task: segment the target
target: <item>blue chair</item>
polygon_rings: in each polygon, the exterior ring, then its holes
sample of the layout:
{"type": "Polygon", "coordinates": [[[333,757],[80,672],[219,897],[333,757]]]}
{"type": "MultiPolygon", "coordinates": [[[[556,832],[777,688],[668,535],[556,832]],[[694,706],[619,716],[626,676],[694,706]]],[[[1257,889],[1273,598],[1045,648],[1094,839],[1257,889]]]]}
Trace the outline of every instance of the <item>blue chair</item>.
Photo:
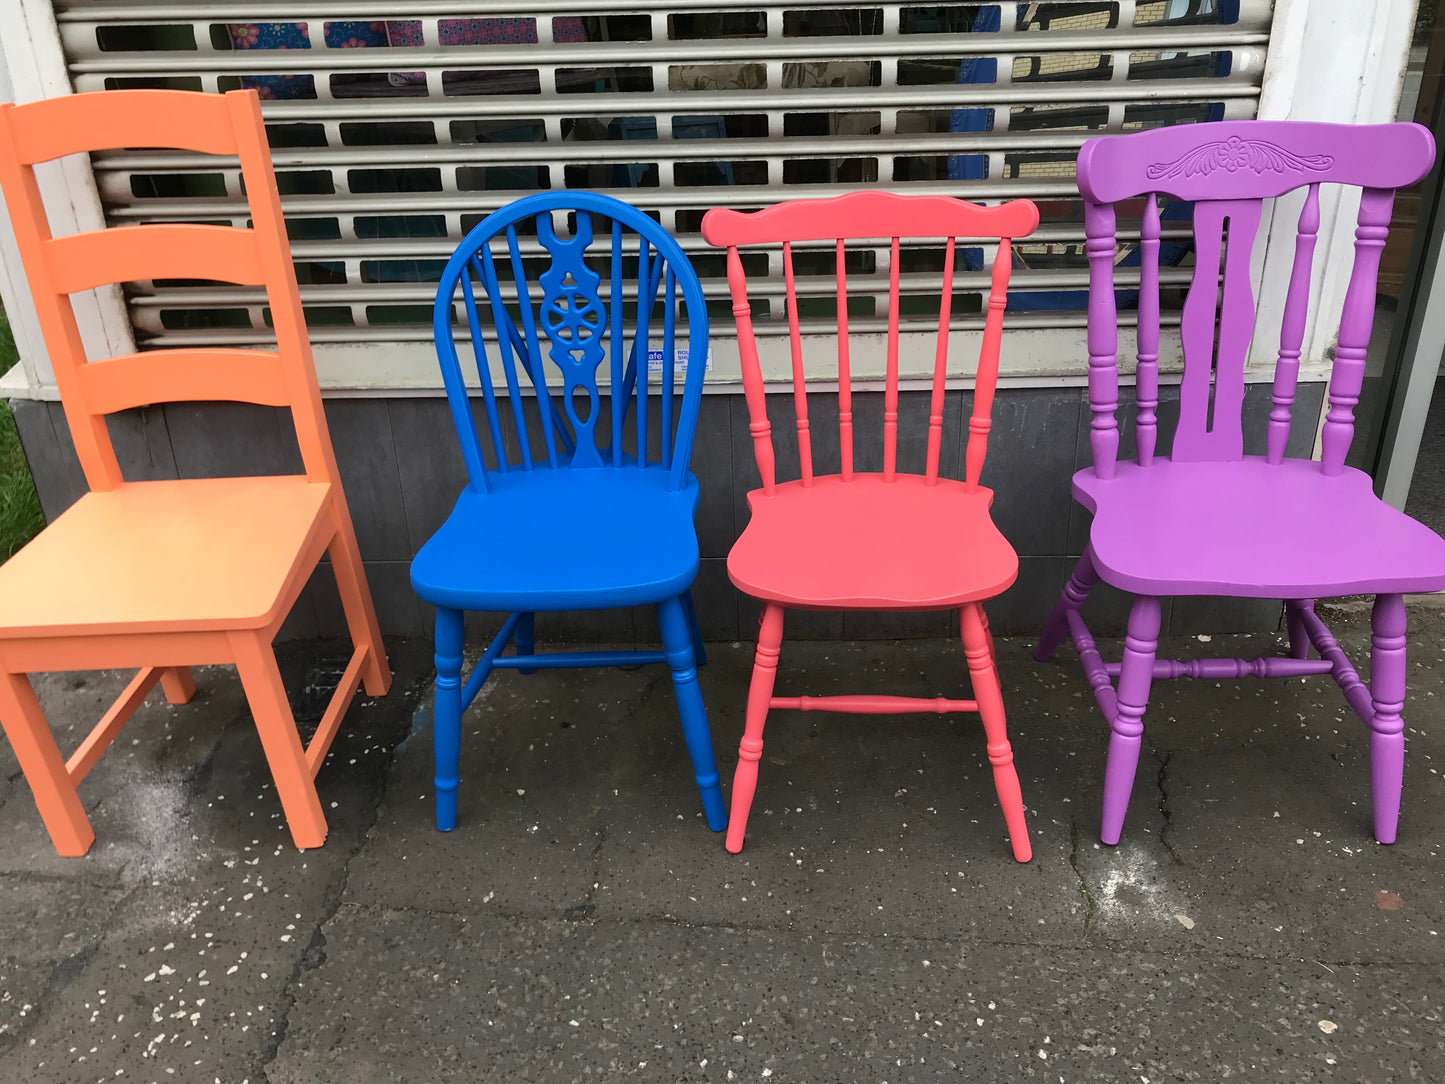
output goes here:
{"type": "Polygon", "coordinates": [[[629,204],[594,193],[574,191],[528,195],[489,215],[467,235],[444,269],[434,308],[435,344],[469,479],[446,523],[425,543],[410,567],[414,591],[437,608],[435,634],[436,680],[434,722],[437,827],[446,832],[456,824],[461,717],[492,671],[666,663],[671,669],[682,726],[709,828],[721,832],[727,823],[696,666],[705,660],[689,591],[700,566],[694,519],[700,489],[688,466],[699,412],[708,341],[708,314],[697,275],[677,243],[663,228],[629,204]],[[534,654],[534,614],[607,608],[656,605],[664,650],[534,654]],[[471,338],[495,467],[488,467],[453,334],[458,300],[471,338]],[[466,611],[509,613],[463,686],[461,675],[466,611]],[[685,314],[690,357],[679,401],[674,386],[678,318],[685,314]],[[610,363],[610,412],[603,411],[597,373],[604,362],[610,363]],[[493,348],[506,383],[504,404],[494,387],[489,354],[493,348]],[[611,240],[592,251],[595,215],[607,220],[611,240]],[[535,219],[535,239],[524,260],[518,224],[535,219]],[[484,334],[474,279],[485,293],[491,324],[484,334]],[[555,233],[554,217],[567,220],[576,215],[570,238],[555,233]],[[538,276],[539,303],[526,275],[535,265],[547,264],[538,276]],[[649,388],[648,373],[654,365],[662,370],[656,387],[649,388]],[[661,323],[660,350],[650,348],[657,323],[661,323]],[[523,399],[521,373],[536,394],[523,399]]]}

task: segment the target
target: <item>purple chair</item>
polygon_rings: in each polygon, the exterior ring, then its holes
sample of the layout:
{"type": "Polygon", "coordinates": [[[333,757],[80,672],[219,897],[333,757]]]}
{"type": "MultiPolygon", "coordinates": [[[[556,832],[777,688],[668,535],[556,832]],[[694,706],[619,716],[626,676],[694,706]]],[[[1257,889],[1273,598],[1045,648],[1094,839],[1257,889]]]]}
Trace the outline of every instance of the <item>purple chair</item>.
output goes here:
{"type": "Polygon", "coordinates": [[[1135,776],[1150,685],[1154,678],[1290,677],[1331,673],[1351,707],[1369,724],[1374,828],[1379,843],[1395,841],[1403,771],[1406,616],[1402,593],[1445,589],[1445,539],[1375,497],[1369,475],[1345,465],[1372,327],[1378,268],[1396,189],[1418,181],[1432,166],[1436,149],[1429,131],[1415,124],[1359,125],[1244,121],[1194,124],[1091,140],[1080,149],[1077,178],[1084,200],[1091,297],[1088,330],[1092,467],[1074,475],[1073,494],[1094,515],[1088,544],[1043,633],[1035,657],[1045,661],[1068,634],[1112,731],[1105,776],[1101,839],[1117,844],[1135,776]],[[1321,182],[1361,187],[1353,270],[1343,307],[1319,462],[1286,457],[1320,212],[1321,182]],[[1245,456],[1242,417],[1245,360],[1256,319],[1249,267],[1264,200],[1305,186],[1263,456],[1245,456]],[[1285,600],[1291,658],[1156,661],[1162,599],[1180,594],[1285,600]],[[1179,421],[1170,457],[1156,456],[1158,390],[1160,195],[1194,202],[1195,273],[1180,314],[1184,362],[1179,421]],[[1114,285],[1115,203],[1143,197],[1138,320],[1136,459],[1119,461],[1117,326],[1114,285]],[[1372,620],[1371,687],[1367,689],[1312,606],[1317,597],[1376,594],[1372,620]],[[1122,663],[1104,663],[1079,612],[1099,579],[1134,595],[1122,663]]]}

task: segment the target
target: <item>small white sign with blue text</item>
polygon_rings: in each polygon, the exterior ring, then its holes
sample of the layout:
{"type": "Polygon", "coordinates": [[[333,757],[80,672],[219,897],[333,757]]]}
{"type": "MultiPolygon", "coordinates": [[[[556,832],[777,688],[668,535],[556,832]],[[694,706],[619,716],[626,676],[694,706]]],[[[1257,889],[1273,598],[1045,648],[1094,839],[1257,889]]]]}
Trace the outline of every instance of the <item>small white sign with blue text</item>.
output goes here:
{"type": "MultiPolygon", "coordinates": [[[[648,349],[648,373],[660,374],[663,372],[663,365],[664,351],[660,349],[648,349]]],[[[676,348],[674,352],[675,366],[675,373],[686,373],[688,366],[690,352],[688,348],[676,348]]],[[[712,372],[713,364],[711,347],[709,347],[706,357],[704,372],[712,372]]]]}

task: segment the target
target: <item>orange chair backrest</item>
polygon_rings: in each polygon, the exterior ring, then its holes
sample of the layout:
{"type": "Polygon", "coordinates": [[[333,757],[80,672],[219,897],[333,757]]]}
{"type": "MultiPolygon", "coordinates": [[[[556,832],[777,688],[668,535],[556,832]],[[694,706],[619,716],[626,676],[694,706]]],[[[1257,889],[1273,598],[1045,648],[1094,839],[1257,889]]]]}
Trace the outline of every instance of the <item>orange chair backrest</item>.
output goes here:
{"type": "Polygon", "coordinates": [[[339,481],[326,424],[257,93],[253,90],[218,95],[166,90],[124,90],[76,94],[19,105],[0,103],[0,180],[78,457],[92,490],[113,489],[123,481],[104,418],[108,414],[155,403],[198,400],[247,402],[290,409],[307,476],[314,481],[339,481]],[[166,148],[238,157],[254,228],[188,224],[135,225],[53,237],[32,167],[66,155],[122,148],[166,148]],[[88,362],[69,295],[101,285],[158,278],[209,279],[265,288],[278,343],[274,351],[233,349],[160,349],[88,362]]]}

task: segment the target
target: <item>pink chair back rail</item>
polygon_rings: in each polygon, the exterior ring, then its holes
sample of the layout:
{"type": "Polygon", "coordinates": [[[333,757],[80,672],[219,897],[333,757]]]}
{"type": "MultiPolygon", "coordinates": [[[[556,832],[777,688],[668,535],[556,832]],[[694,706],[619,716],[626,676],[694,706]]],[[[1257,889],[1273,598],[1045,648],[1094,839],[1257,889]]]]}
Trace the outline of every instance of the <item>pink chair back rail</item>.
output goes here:
{"type": "Polygon", "coordinates": [[[938,476],[957,237],[999,242],[991,273],[989,298],[965,462],[966,485],[976,489],[985,456],[1011,264],[1011,239],[1029,235],[1038,223],[1038,209],[1025,199],[989,208],[949,197],[899,195],[869,190],[828,199],[788,201],[752,214],[717,208],[703,217],[702,232],[709,244],[727,248],[728,281],[736,319],[743,378],[757,463],[766,494],[775,491],[775,459],[740,247],[773,244],[782,245],[801,483],[811,487],[814,477],[805,370],[792,255],[793,243],[832,240],[835,244],[838,353],[837,362],[841,475],[845,482],[853,478],[853,429],[845,242],[887,238],[890,242],[889,297],[883,439],[884,477],[891,481],[897,472],[900,240],[945,238],[946,243],[929,418],[925,476],[933,484],[938,476]]]}
{"type": "Polygon", "coordinates": [[[1416,124],[1352,125],[1294,122],[1237,121],[1187,125],[1088,141],[1079,153],[1077,178],[1085,203],[1086,252],[1090,267],[1089,348],[1092,453],[1099,476],[1113,477],[1118,447],[1117,317],[1113,281],[1116,225],[1114,203],[1143,196],[1136,400],[1138,461],[1145,466],[1153,461],[1157,430],[1159,327],[1159,196],[1194,201],[1195,272],[1180,316],[1184,362],[1179,423],[1171,455],[1179,461],[1223,461],[1243,458],[1244,368],[1256,317],[1249,265],[1265,199],[1306,187],[1283,318],[1266,441],[1268,461],[1281,463],[1289,432],[1320,220],[1319,185],[1330,183],[1362,188],[1355,243],[1355,261],[1344,304],[1329,391],[1330,405],[1323,433],[1322,471],[1339,474],[1353,436],[1353,410],[1359,398],[1372,324],[1378,269],[1396,190],[1420,180],[1434,163],[1435,145],[1428,130],[1416,124]],[[1219,271],[1223,257],[1222,298],[1219,271]]]}

